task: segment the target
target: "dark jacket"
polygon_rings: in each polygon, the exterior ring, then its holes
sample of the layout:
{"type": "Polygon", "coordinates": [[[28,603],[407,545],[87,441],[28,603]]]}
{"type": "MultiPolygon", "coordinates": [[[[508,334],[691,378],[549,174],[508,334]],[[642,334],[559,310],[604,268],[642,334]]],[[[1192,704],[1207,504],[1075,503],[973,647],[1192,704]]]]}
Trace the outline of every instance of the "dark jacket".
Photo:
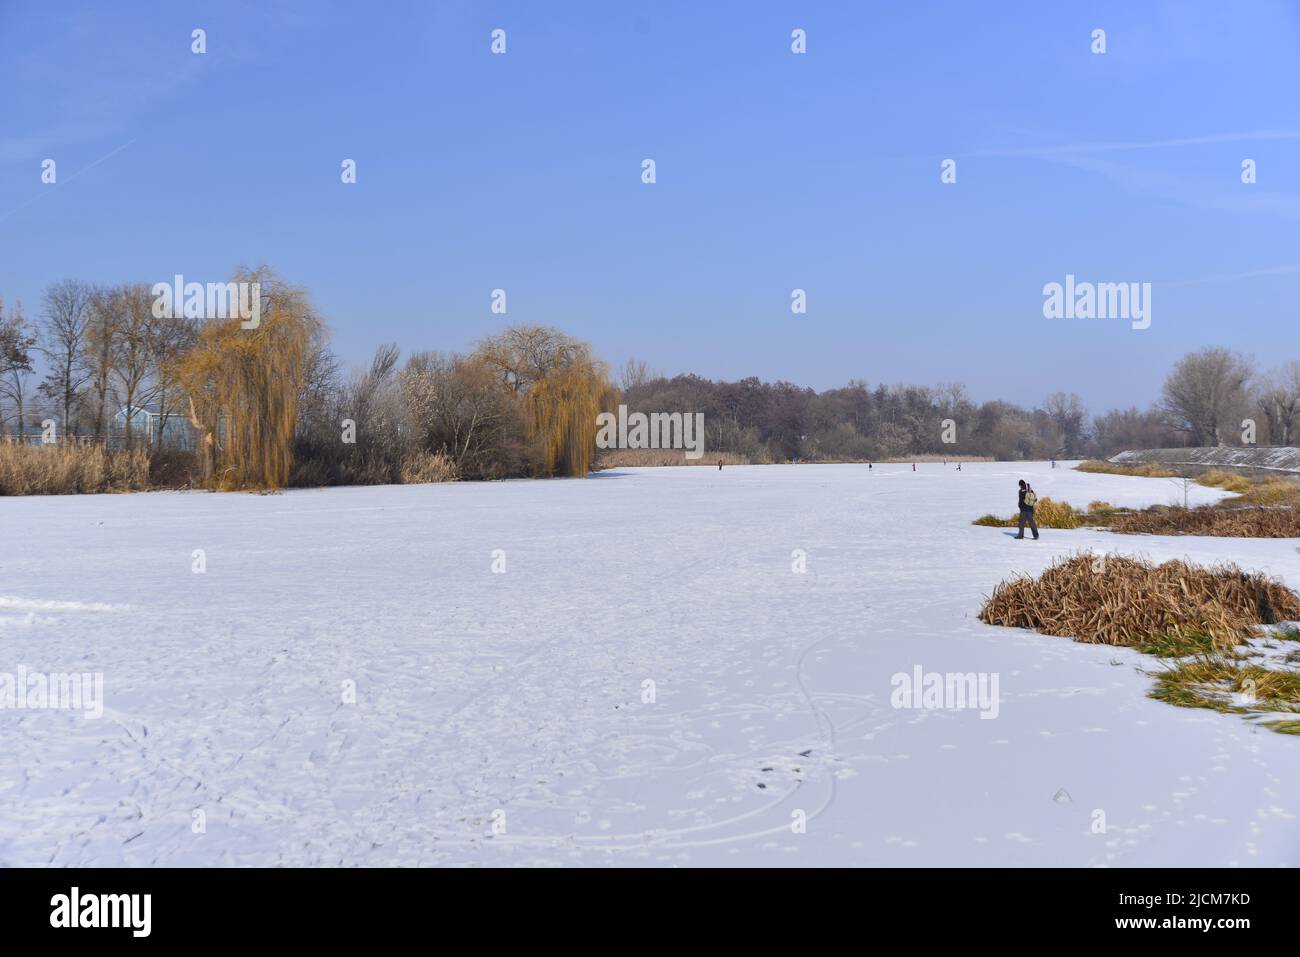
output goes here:
{"type": "Polygon", "coordinates": [[[1025,496],[1028,489],[1026,488],[1020,488],[1018,496],[1018,507],[1022,510],[1027,510],[1032,511],[1033,506],[1025,504],[1025,496]]]}

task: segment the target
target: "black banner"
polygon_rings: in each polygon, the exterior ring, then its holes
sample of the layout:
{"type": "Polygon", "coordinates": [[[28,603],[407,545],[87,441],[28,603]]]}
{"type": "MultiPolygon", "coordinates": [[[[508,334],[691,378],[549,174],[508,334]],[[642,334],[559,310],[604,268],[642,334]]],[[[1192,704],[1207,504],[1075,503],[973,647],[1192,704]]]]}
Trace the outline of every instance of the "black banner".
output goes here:
{"type": "Polygon", "coordinates": [[[1255,933],[1280,933],[1288,926],[1281,912],[1291,893],[1275,873],[1233,870],[729,870],[724,873],[681,870],[554,871],[516,870],[88,870],[0,870],[0,912],[8,945],[31,941],[55,943],[76,934],[76,942],[237,944],[279,942],[335,946],[432,933],[446,941],[486,933],[485,944],[517,939],[534,946],[603,930],[629,941],[703,922],[702,934],[733,944],[788,934],[850,930],[864,942],[914,934],[921,928],[927,941],[986,942],[1051,932],[1051,945],[1100,938],[1180,943],[1198,936],[1229,947],[1251,942],[1255,933]]]}

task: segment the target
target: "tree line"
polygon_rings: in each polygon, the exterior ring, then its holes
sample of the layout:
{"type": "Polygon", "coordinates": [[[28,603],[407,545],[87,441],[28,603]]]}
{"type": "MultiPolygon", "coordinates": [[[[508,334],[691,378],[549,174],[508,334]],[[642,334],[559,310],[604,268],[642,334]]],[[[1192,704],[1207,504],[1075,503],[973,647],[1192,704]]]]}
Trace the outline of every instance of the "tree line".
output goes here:
{"type": "Polygon", "coordinates": [[[733,382],[716,382],[691,374],[668,378],[650,373],[643,361],[629,361],[620,372],[624,403],[636,411],[687,410],[704,412],[709,449],[761,461],[869,461],[918,455],[985,456],[1000,460],[1105,457],[1127,449],[1212,445],[1292,445],[1300,436],[1300,362],[1292,360],[1267,371],[1257,370],[1250,359],[1226,348],[1214,347],[1187,354],[1177,362],[1163,384],[1160,400],[1147,409],[1132,407],[1090,416],[1076,393],[1056,392],[1031,409],[999,400],[974,403],[959,382],[933,386],[868,384],[859,380],[822,392],[785,382],[766,383],[752,377],[733,382]]]}
{"type": "Polygon", "coordinates": [[[870,386],[859,380],[822,392],[785,382],[714,381],[690,374],[664,377],[629,359],[615,386],[607,365],[584,343],[550,327],[514,326],[483,340],[467,353],[414,352],[404,358],[396,345],[381,345],[368,365],[347,374],[329,348],[326,326],[305,292],[263,267],[236,272],[235,281],[259,284],[260,325],[247,330],[235,319],[196,319],[157,310],[148,284],[94,285],[70,278],[47,288],[35,320],[0,300],[0,431],[30,438],[52,419],[62,439],[161,449],[168,423],[182,424],[194,441],[192,468],[197,482],[218,487],[348,484],[586,474],[595,461],[596,417],[624,402],[632,411],[704,413],[707,449],[755,461],[868,461],[917,455],[986,456],[1002,460],[1104,457],[1124,449],[1217,444],[1293,445],[1300,429],[1300,361],[1260,371],[1249,357],[1217,346],[1188,354],[1174,364],[1153,407],[1114,410],[1092,418],[1074,393],[1057,392],[1032,409],[999,400],[974,402],[961,384],[870,386]],[[121,411],[145,408],[153,414],[142,418],[121,411]]]}
{"type": "Polygon", "coordinates": [[[46,421],[58,423],[58,443],[111,443],[165,455],[168,423],[182,423],[193,439],[191,483],[221,488],[276,488],[288,485],[354,484],[588,474],[595,458],[595,417],[616,402],[607,367],[586,344],[554,329],[518,325],[486,338],[469,354],[418,352],[403,359],[396,345],[380,346],[369,365],[346,375],[329,348],[325,325],[306,293],[263,267],[239,271],[232,279],[260,289],[257,326],[249,329],[239,318],[193,319],[171,313],[160,318],[148,285],[97,286],[71,279],[47,289],[37,323],[30,323],[20,305],[0,312],[0,424],[12,438],[44,439],[46,421]],[[148,433],[129,410],[147,409],[148,433]],[[36,363],[43,357],[45,376],[34,383],[36,363]]]}

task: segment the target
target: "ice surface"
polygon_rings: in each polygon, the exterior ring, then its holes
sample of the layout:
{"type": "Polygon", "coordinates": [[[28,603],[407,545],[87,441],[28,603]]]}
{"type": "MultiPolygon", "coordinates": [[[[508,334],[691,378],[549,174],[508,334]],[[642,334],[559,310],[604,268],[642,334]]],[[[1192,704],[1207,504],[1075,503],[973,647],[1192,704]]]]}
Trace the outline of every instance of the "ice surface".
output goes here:
{"type": "MultiPolygon", "coordinates": [[[[1154,658],[979,623],[980,598],[1013,571],[1035,572],[1080,546],[1205,562],[1228,558],[1300,585],[1297,540],[1117,537],[1102,531],[1045,531],[1039,543],[969,524],[978,514],[1014,512],[1016,478],[1028,477],[1042,497],[1136,505],[1180,499],[1175,483],[1021,464],[964,465],[786,466],[620,470],[586,480],[307,490],[274,496],[174,493],[0,499],[0,671],[103,672],[107,710],[100,720],[53,710],[0,710],[0,865],[681,865],[1274,865],[1299,863],[1300,742],[1230,715],[1171,707],[1145,697],[1154,658]],[[922,670],[997,675],[998,712],[892,707],[892,677],[922,670]],[[345,682],[356,682],[356,704],[343,703],[345,682]],[[192,572],[200,548],[207,572],[192,572]]],[[[1197,502],[1223,494],[1195,487],[1197,502]]]]}

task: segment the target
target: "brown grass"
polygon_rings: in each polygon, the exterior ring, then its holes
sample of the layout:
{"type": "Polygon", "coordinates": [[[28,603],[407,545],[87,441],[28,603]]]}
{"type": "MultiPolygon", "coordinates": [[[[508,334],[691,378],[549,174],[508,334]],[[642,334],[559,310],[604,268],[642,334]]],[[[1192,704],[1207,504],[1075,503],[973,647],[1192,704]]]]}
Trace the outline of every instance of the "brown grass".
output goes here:
{"type": "Polygon", "coordinates": [[[0,495],[68,494],[148,490],[151,486],[149,453],[146,449],[108,450],[101,446],[68,444],[34,446],[5,443],[0,445],[0,495]]]}
{"type": "MultiPolygon", "coordinates": [[[[1300,595],[1276,579],[1226,563],[1208,568],[1174,560],[1158,565],[1127,557],[1081,554],[1055,562],[1040,577],[1020,576],[999,583],[978,616],[989,624],[1026,628],[1083,642],[1126,646],[1171,661],[1165,669],[1148,672],[1156,681],[1147,695],[1170,704],[1244,715],[1279,733],[1300,734],[1300,670],[1267,667],[1252,660],[1261,654],[1250,641],[1261,636],[1262,626],[1275,625],[1268,637],[1283,641],[1300,641],[1300,631],[1284,623],[1300,619],[1300,595]]],[[[1101,513],[1105,503],[1093,502],[1088,512],[1101,513]]],[[[1285,661],[1300,660],[1300,653],[1292,652],[1285,661]]]]}
{"type": "MultiPolygon", "coordinates": [[[[1282,477],[1252,478],[1222,469],[1212,469],[1195,478],[1196,483],[1239,493],[1218,503],[1191,508],[1158,505],[1139,510],[1120,509],[1103,502],[1091,502],[1086,513],[1077,513],[1078,525],[1063,524],[1046,527],[1102,526],[1121,534],[1193,535],[1217,537],[1286,538],[1300,537],[1300,482],[1282,477]]],[[[1159,477],[1159,466],[1120,466],[1103,462],[1087,462],[1077,467],[1083,471],[1159,477]]],[[[994,516],[985,516],[975,524],[1016,525],[1016,519],[999,520],[994,516]]]]}
{"type": "MultiPolygon", "coordinates": [[[[1195,482],[1203,486],[1223,489],[1237,494],[1241,497],[1231,500],[1236,504],[1300,504],[1300,482],[1288,478],[1274,476],[1258,478],[1220,468],[1211,468],[1194,477],[1195,482]]],[[[1177,478],[1182,476],[1159,464],[1123,465],[1103,461],[1091,460],[1076,466],[1077,471],[1145,477],[1177,478]]]]}
{"type": "MultiPolygon", "coordinates": [[[[1084,523],[1084,516],[1067,503],[1055,501],[1046,497],[1039,500],[1035,509],[1035,521],[1040,528],[1066,529],[1080,528],[1084,523]]],[[[990,513],[974,521],[973,524],[992,527],[1018,527],[1019,519],[1018,514],[1007,518],[1000,518],[990,513]]]]}
{"type": "Polygon", "coordinates": [[[1155,565],[1134,558],[1080,554],[1056,562],[1038,577],[1021,576],[1001,582],[982,607],[979,618],[989,624],[1030,629],[1083,642],[1140,647],[1171,640],[1220,649],[1229,648],[1250,639],[1258,625],[1300,619],[1300,596],[1277,580],[1227,564],[1206,568],[1175,560],[1155,565]]]}
{"type": "Polygon", "coordinates": [[[458,471],[454,462],[442,452],[417,452],[410,455],[403,461],[400,471],[400,479],[403,484],[419,484],[453,482],[458,480],[458,471]]]}
{"type": "Polygon", "coordinates": [[[1219,488],[1236,493],[1248,492],[1253,488],[1253,484],[1246,476],[1221,469],[1213,469],[1197,477],[1195,481],[1203,486],[1219,488]]]}
{"type": "Polygon", "coordinates": [[[696,466],[711,466],[716,468],[719,460],[723,461],[724,465],[744,465],[753,464],[748,458],[729,452],[706,452],[702,458],[692,460],[686,459],[684,450],[661,449],[612,449],[601,451],[596,462],[596,469],[603,469],[629,467],[657,467],[691,465],[696,466]]]}
{"type": "Polygon", "coordinates": [[[1178,477],[1178,473],[1158,464],[1123,465],[1100,460],[1090,460],[1081,463],[1074,468],[1079,471],[1086,472],[1132,476],[1165,478],[1178,477]]]}
{"type": "Polygon", "coordinates": [[[1282,505],[1300,505],[1300,483],[1285,479],[1270,478],[1250,484],[1250,488],[1227,502],[1231,505],[1261,505],[1265,506],[1282,505]]]}
{"type": "Polygon", "coordinates": [[[1194,535],[1217,537],[1284,538],[1300,538],[1300,507],[1264,507],[1244,508],[1215,505],[1190,508],[1157,506],[1139,511],[1117,514],[1105,525],[1112,531],[1122,534],[1194,535]]]}

